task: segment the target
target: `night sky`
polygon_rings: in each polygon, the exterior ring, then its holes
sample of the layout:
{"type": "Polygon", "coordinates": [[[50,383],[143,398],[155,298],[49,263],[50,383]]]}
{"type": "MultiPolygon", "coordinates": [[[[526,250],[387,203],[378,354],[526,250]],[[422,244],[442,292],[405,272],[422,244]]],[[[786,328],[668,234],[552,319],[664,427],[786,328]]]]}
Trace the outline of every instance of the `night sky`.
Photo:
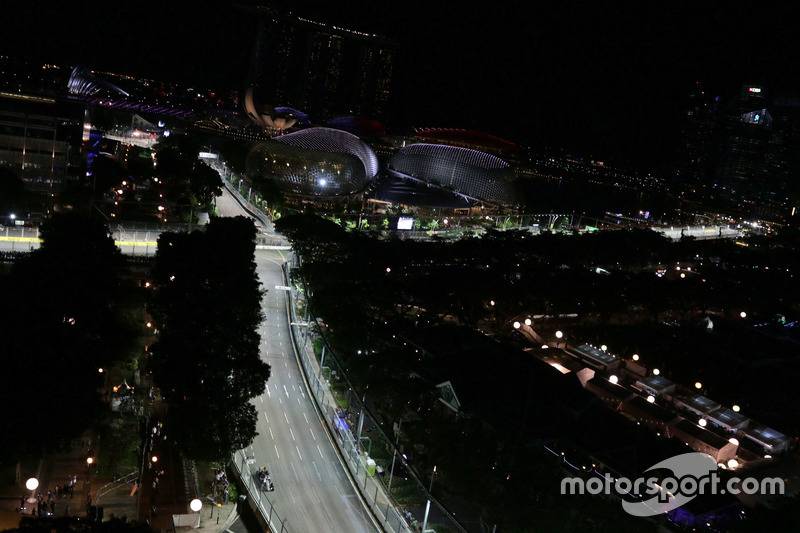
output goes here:
{"type": "MultiPolygon", "coordinates": [[[[365,31],[385,34],[399,41],[401,53],[393,82],[394,112],[388,126],[397,133],[414,126],[475,128],[532,147],[560,147],[604,159],[621,158],[654,170],[668,165],[678,139],[678,128],[689,87],[698,80],[725,99],[736,93],[742,84],[764,84],[774,93],[800,95],[794,11],[789,3],[782,7],[761,7],[752,2],[551,2],[406,0],[402,2],[301,0],[290,3],[295,13],[365,31]]],[[[242,89],[256,25],[228,2],[168,1],[58,3],[44,0],[5,0],[0,25],[0,53],[37,59],[204,85],[218,89],[242,89]]]]}

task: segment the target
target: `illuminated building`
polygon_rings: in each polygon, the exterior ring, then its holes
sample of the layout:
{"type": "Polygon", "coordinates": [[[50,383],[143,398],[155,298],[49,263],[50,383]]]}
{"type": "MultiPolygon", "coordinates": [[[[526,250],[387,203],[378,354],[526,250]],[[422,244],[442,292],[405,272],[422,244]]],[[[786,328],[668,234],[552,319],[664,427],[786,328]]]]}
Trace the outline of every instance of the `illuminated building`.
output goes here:
{"type": "Polygon", "coordinates": [[[283,13],[263,6],[249,11],[259,17],[259,26],[248,78],[256,99],[272,106],[283,105],[302,110],[310,116],[314,122],[320,123],[336,116],[352,114],[374,120],[384,121],[387,112],[396,44],[388,39],[380,36],[347,29],[283,13]]]}
{"type": "Polygon", "coordinates": [[[68,91],[70,95],[85,96],[114,97],[126,97],[130,96],[127,92],[106,80],[100,78],[85,68],[79,66],[74,68],[68,81],[68,91]]]}
{"type": "Polygon", "coordinates": [[[1,93],[0,98],[0,166],[21,179],[28,190],[50,193],[55,193],[62,190],[68,178],[77,178],[78,169],[81,165],[80,146],[85,112],[83,106],[43,97],[19,94],[1,93]]]}
{"type": "Polygon", "coordinates": [[[476,150],[451,146],[425,143],[415,143],[402,148],[389,158],[387,165],[388,174],[396,179],[413,181],[448,191],[469,201],[508,205],[513,204],[517,201],[513,185],[514,175],[512,167],[505,161],[493,155],[476,150]]]}
{"type": "Polygon", "coordinates": [[[372,149],[357,137],[344,131],[327,128],[310,128],[278,137],[258,144],[249,153],[246,160],[247,174],[254,179],[272,179],[287,193],[292,195],[326,197],[346,196],[359,193],[374,179],[378,171],[378,160],[372,149]]]}

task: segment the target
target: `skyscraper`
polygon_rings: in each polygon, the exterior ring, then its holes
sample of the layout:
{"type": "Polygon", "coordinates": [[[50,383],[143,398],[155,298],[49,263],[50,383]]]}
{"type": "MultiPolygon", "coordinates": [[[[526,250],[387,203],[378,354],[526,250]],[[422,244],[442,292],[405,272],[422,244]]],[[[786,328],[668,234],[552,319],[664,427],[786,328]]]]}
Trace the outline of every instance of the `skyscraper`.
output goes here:
{"type": "Polygon", "coordinates": [[[724,132],[721,121],[722,116],[719,96],[712,95],[701,82],[696,82],[689,92],[686,113],[683,119],[681,131],[682,139],[679,165],[677,174],[679,185],[683,191],[694,191],[693,196],[706,196],[713,195],[713,189],[716,178],[724,132]]]}
{"type": "Polygon", "coordinates": [[[794,98],[773,98],[762,85],[745,85],[733,98],[721,100],[710,93],[698,82],[690,92],[687,111],[682,128],[682,152],[677,171],[677,182],[686,199],[697,201],[706,206],[755,217],[774,220],[783,220],[797,203],[798,184],[792,178],[800,168],[799,159],[795,154],[800,146],[800,101],[794,98]]]}
{"type": "Polygon", "coordinates": [[[750,85],[745,85],[728,115],[727,140],[722,162],[719,182],[728,197],[737,203],[742,211],[768,218],[780,218],[788,208],[790,167],[787,151],[790,139],[786,130],[787,123],[774,117],[775,109],[765,87],[750,85]]]}
{"type": "Polygon", "coordinates": [[[260,20],[250,68],[248,83],[252,86],[260,100],[273,106],[286,106],[306,112],[314,123],[342,115],[355,115],[379,121],[386,121],[396,43],[386,38],[291,15],[271,8],[260,7],[252,11],[260,20]]]}

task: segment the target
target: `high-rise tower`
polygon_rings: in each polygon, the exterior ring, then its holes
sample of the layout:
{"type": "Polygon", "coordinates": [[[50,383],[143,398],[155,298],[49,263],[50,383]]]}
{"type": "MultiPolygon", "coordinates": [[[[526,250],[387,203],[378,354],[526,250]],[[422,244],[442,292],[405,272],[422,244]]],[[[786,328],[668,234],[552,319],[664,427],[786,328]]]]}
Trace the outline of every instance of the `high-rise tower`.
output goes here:
{"type": "Polygon", "coordinates": [[[777,218],[787,209],[790,169],[787,153],[789,141],[783,122],[774,118],[775,108],[764,87],[749,85],[744,87],[729,116],[727,127],[727,141],[720,172],[720,186],[725,188],[727,195],[738,203],[741,209],[768,218],[777,218]]]}
{"type": "Polygon", "coordinates": [[[286,106],[306,112],[315,123],[341,115],[356,115],[379,121],[386,121],[396,43],[387,38],[348,29],[284,13],[271,8],[258,8],[250,12],[260,18],[259,29],[254,49],[248,81],[263,102],[276,106],[286,106]]]}

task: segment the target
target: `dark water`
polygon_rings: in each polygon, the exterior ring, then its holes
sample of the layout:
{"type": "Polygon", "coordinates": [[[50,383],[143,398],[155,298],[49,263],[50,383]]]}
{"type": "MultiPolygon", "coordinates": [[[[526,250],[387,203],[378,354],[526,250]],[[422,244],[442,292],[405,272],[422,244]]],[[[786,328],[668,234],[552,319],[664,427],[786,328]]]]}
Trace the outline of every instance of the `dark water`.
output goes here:
{"type": "Polygon", "coordinates": [[[679,200],[670,197],[661,190],[653,189],[636,190],[630,187],[620,187],[585,181],[558,179],[527,180],[519,184],[526,207],[526,212],[550,212],[579,213],[602,218],[605,212],[619,213],[626,216],[638,215],[640,211],[649,212],[651,219],[668,218],[681,206],[679,200]]]}

